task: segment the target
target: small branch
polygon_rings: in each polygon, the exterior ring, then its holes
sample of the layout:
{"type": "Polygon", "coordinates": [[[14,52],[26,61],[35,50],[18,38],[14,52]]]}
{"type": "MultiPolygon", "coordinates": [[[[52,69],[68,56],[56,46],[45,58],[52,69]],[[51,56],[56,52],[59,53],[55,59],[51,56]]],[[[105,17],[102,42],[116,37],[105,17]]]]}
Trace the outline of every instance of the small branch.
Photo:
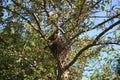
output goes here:
{"type": "Polygon", "coordinates": [[[79,57],[83,52],[91,47],[99,45],[105,45],[112,44],[119,45],[120,47],[120,43],[118,42],[106,42],[104,43],[100,43],[94,44],[90,44],[83,48],[77,53],[79,54],[76,54],[76,55],[72,61],[66,66],[62,69],[65,71],[66,70],[76,62],[79,57]]]}
{"type": "Polygon", "coordinates": [[[43,7],[47,15],[47,17],[49,17],[49,13],[46,8],[46,0],[43,0],[44,4],[43,7]]]}
{"type": "MultiPolygon", "coordinates": [[[[55,22],[51,20],[52,24],[58,29],[56,30],[60,30],[63,34],[66,32],[60,27],[62,26],[57,26],[57,24],[55,22]]],[[[49,17],[49,13],[46,8],[47,7],[46,4],[46,0],[43,0],[44,2],[43,8],[45,11],[47,15],[47,17],[49,17]]],[[[55,30],[55,32],[56,32],[56,31],[55,30]]],[[[65,37],[66,36],[64,36],[64,37],[65,37]]]]}
{"type": "Polygon", "coordinates": [[[65,1],[70,5],[71,9],[72,7],[72,3],[68,0],[65,1]]]}
{"type": "Polygon", "coordinates": [[[15,2],[17,1],[12,0],[16,5],[22,9],[26,10],[28,13],[32,15],[36,22],[38,27],[39,27],[40,32],[41,30],[40,25],[38,20],[34,13],[29,10],[23,6],[19,3],[15,2]]]}
{"type": "Polygon", "coordinates": [[[8,45],[8,43],[3,40],[1,36],[0,38],[0,41],[4,43],[6,45],[8,45]]]}
{"type": "Polygon", "coordinates": [[[93,8],[101,2],[103,0],[99,0],[99,1],[95,3],[95,4],[90,7],[93,8]]]}
{"type": "MultiPolygon", "coordinates": [[[[19,3],[15,2],[17,1],[11,0],[19,7],[20,7],[25,10],[30,14],[32,15],[36,22],[38,29],[37,29],[33,26],[35,25],[31,23],[33,22],[31,22],[28,20],[27,20],[29,24],[35,29],[33,30],[36,30],[46,42],[48,41],[45,37],[45,36],[42,32],[41,26],[40,25],[39,20],[34,13],[29,10],[23,6],[19,3]]],[[[46,1],[44,0],[45,2],[44,8],[45,6],[46,8],[46,1]]],[[[47,45],[48,46],[49,46],[48,42],[47,45]]],[[[23,18],[24,19],[26,20],[27,19],[23,18]]],[[[46,11],[47,11],[47,10],[46,9],[46,11]]],[[[19,13],[19,15],[20,15],[20,14],[19,13]]]]}
{"type": "Polygon", "coordinates": [[[38,32],[41,34],[42,38],[44,38],[46,41],[45,37],[42,32],[41,27],[39,23],[38,19],[33,12],[32,15],[34,18],[37,24],[38,28],[38,32]]]}
{"type": "Polygon", "coordinates": [[[119,45],[120,47],[120,43],[118,42],[107,42],[103,43],[99,43],[95,45],[107,45],[112,44],[119,45]]]}
{"type": "Polygon", "coordinates": [[[118,17],[119,15],[120,17],[120,14],[118,14],[114,16],[100,23],[94,27],[90,29],[84,30],[81,31],[74,35],[70,40],[72,40],[78,36],[86,31],[89,31],[95,29],[104,24],[112,20],[113,19],[118,17]]]}
{"type": "Polygon", "coordinates": [[[107,16],[90,16],[90,18],[110,18],[110,15],[109,17],[107,16]]]}
{"type": "MultiPolygon", "coordinates": [[[[41,70],[35,65],[33,65],[35,64],[28,59],[23,56],[16,54],[15,55],[15,56],[20,58],[23,59],[23,60],[28,62],[31,66],[37,70],[41,70]]],[[[15,52],[14,50],[10,50],[10,51],[15,52]]]]}
{"type": "Polygon", "coordinates": [[[30,21],[26,18],[20,14],[15,11],[13,11],[10,9],[6,7],[0,6],[1,8],[6,9],[10,11],[15,14],[19,15],[19,16],[30,24],[33,29],[39,33],[41,33],[39,34],[43,37],[41,38],[45,38],[41,31],[35,28],[31,21],[30,21]]]}
{"type": "Polygon", "coordinates": [[[120,13],[106,20],[92,28],[93,29],[97,28],[102,25],[106,23],[107,22],[111,21],[113,19],[118,17],[119,15],[120,17],[120,13]]]}
{"type": "Polygon", "coordinates": [[[30,14],[33,12],[31,11],[25,7],[21,4],[15,1],[16,0],[11,0],[16,4],[16,6],[20,7],[20,8],[25,10],[30,14]]]}
{"type": "Polygon", "coordinates": [[[117,22],[113,24],[102,32],[97,36],[93,42],[93,44],[97,42],[100,38],[102,36],[111,29],[117,25],[120,24],[120,20],[118,21],[117,22]]]}
{"type": "MultiPolygon", "coordinates": [[[[38,30],[36,29],[37,32],[40,33],[41,37],[42,35],[42,39],[43,37],[46,42],[45,35],[43,35],[40,24],[39,25],[39,20],[32,11],[31,13],[30,10],[29,10],[21,5],[22,4],[15,2],[17,1],[11,0],[19,7],[20,7],[25,10],[30,14],[32,15],[36,22],[38,27],[38,30]]],[[[31,23],[31,22],[30,21],[30,23],[31,23]]],[[[33,27],[34,27],[34,26],[33,25],[33,27]]]]}
{"type": "MultiPolygon", "coordinates": [[[[92,44],[90,44],[83,48],[78,52],[78,54],[77,53],[73,60],[68,65],[64,67],[64,70],[68,69],[71,66],[77,61],[78,57],[86,50],[89,49],[91,47],[96,45],[99,45],[99,44],[96,44],[96,41],[98,41],[101,36],[104,35],[106,32],[113,28],[113,27],[120,23],[120,20],[115,23],[98,35],[92,44]]],[[[113,44],[113,43],[109,43],[109,44],[113,44]]],[[[107,45],[108,43],[106,43],[107,45]]],[[[117,42],[116,44],[118,44],[117,42]]],[[[115,43],[114,43],[115,44],[115,43]]]]}
{"type": "Polygon", "coordinates": [[[28,41],[28,40],[30,37],[29,35],[25,40],[23,46],[23,47],[22,53],[24,53],[26,45],[27,45],[28,41]]]}
{"type": "Polygon", "coordinates": [[[66,70],[75,63],[81,54],[86,50],[93,46],[95,46],[95,44],[90,44],[80,50],[76,55],[72,61],[66,66],[62,69],[65,71],[66,70]]]}
{"type": "Polygon", "coordinates": [[[57,76],[57,80],[61,80],[61,76],[63,73],[62,66],[60,61],[59,58],[56,58],[57,62],[58,73],[57,76]]]}
{"type": "Polygon", "coordinates": [[[38,30],[34,28],[34,27],[29,20],[20,14],[15,11],[13,11],[10,9],[6,7],[0,6],[2,8],[8,10],[13,13],[18,15],[23,19],[29,23],[33,28],[33,29],[37,31],[38,30]]]}

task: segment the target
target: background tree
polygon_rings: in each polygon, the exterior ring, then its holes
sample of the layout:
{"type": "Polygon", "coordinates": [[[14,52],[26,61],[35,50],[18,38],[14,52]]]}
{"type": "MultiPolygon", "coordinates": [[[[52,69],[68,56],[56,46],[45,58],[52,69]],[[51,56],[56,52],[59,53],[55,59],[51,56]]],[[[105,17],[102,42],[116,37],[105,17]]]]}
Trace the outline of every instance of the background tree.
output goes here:
{"type": "Polygon", "coordinates": [[[120,58],[119,53],[119,49],[116,50],[115,48],[113,52],[113,50],[109,48],[110,49],[105,49],[108,51],[102,52],[100,53],[99,57],[90,59],[88,59],[89,61],[88,62],[88,66],[85,67],[84,72],[84,76],[89,78],[91,80],[114,80],[118,79],[119,80],[119,74],[118,76],[119,68],[119,61],[118,63],[119,59],[119,56],[120,58]],[[90,74],[87,74],[88,73],[90,74]]]}
{"type": "Polygon", "coordinates": [[[35,79],[40,79],[51,80],[55,79],[59,80],[69,78],[69,80],[77,79],[81,79],[84,68],[87,64],[87,59],[91,57],[93,58],[98,57],[99,53],[103,51],[106,52],[107,48],[114,50],[115,45],[120,45],[120,35],[119,26],[120,22],[119,18],[120,14],[120,8],[118,0],[86,0],[2,0],[0,7],[1,12],[0,15],[1,22],[0,23],[0,58],[0,67],[1,69],[0,74],[0,78],[3,80],[10,79],[14,80],[19,79],[26,79],[30,80],[35,79]],[[53,41],[49,40],[50,38],[57,30],[59,36],[53,41]],[[113,5],[117,2],[118,4],[113,5]],[[89,34],[92,33],[92,35],[89,34]]]}

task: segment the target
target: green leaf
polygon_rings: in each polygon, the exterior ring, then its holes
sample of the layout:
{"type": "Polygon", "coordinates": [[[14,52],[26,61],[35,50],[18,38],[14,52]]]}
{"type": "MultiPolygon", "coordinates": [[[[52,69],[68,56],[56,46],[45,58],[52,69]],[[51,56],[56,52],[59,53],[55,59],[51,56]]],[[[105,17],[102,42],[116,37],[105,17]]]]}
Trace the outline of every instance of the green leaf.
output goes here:
{"type": "Polygon", "coordinates": [[[101,6],[102,11],[105,11],[105,6],[101,6]]]}
{"type": "Polygon", "coordinates": [[[114,32],[114,35],[117,36],[118,29],[117,31],[117,28],[114,32]]]}

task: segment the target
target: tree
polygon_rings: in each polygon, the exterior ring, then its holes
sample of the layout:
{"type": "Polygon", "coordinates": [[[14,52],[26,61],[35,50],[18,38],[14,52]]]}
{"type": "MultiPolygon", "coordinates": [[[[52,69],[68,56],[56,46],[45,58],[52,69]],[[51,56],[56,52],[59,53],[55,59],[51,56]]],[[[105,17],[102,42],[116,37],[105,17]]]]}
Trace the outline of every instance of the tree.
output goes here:
{"type": "MultiPolygon", "coordinates": [[[[1,21],[0,26],[1,27],[0,32],[0,41],[1,63],[1,71],[1,79],[45,79],[49,79],[53,80],[54,79],[59,80],[68,78],[71,79],[81,79],[84,66],[86,66],[87,58],[91,56],[96,58],[102,50],[106,50],[111,45],[120,45],[120,40],[119,29],[120,19],[119,21],[120,12],[119,5],[111,5],[118,0],[111,1],[113,0],[34,0],[2,0],[2,4],[0,6],[2,12],[0,17],[1,21]],[[49,40],[52,35],[57,32],[58,37],[52,41],[49,40]],[[89,36],[90,32],[95,33],[89,36]],[[100,12],[104,13],[105,15],[101,15],[100,12]],[[98,19],[101,22],[97,22],[98,19]],[[10,73],[12,70],[13,74],[10,73]]],[[[115,47],[110,47],[113,48],[115,47]]]]}
{"type": "Polygon", "coordinates": [[[93,61],[90,61],[89,60],[89,65],[90,63],[91,62],[93,63],[90,65],[89,66],[91,67],[87,67],[85,71],[88,72],[88,70],[90,74],[90,72],[93,73],[89,75],[85,75],[91,79],[89,80],[119,80],[119,56],[120,58],[119,53],[119,49],[114,49],[114,52],[113,50],[109,48],[106,52],[103,52],[99,55],[100,56],[95,59],[89,59],[93,61]]]}

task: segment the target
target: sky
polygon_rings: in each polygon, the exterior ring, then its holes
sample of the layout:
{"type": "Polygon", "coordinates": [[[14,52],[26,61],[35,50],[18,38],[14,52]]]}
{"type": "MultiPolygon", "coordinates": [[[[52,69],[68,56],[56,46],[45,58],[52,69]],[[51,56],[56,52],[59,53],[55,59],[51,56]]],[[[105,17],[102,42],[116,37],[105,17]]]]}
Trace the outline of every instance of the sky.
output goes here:
{"type": "MultiPolygon", "coordinates": [[[[117,60],[113,58],[116,57],[118,53],[119,54],[120,52],[120,51],[119,52],[120,49],[120,46],[114,45],[114,48],[117,49],[119,49],[119,50],[118,50],[117,51],[110,53],[113,55],[109,55],[109,53],[103,52],[101,52],[99,56],[96,60],[92,61],[94,60],[90,60],[88,64],[90,66],[83,68],[86,70],[86,69],[90,69],[91,71],[85,71],[84,70],[83,75],[86,75],[81,79],[84,80],[91,80],[88,78],[87,77],[94,73],[95,70],[97,70],[101,71],[101,66],[105,64],[107,64],[107,59],[106,61],[107,57],[109,59],[115,60],[115,61],[117,60]],[[117,53],[117,54],[113,54],[112,53],[117,53]],[[102,61],[99,61],[100,60],[102,61]]],[[[120,5],[120,0],[111,0],[112,2],[112,4],[108,5],[105,6],[105,8],[106,10],[111,8],[110,5],[114,5],[112,6],[116,5],[120,5]]],[[[91,36],[99,34],[102,30],[95,30],[88,32],[88,35],[91,36]]],[[[95,24],[98,24],[102,22],[102,20],[103,22],[105,18],[101,18],[97,19],[98,18],[94,19],[95,24]]],[[[98,13],[95,15],[103,16],[107,15],[105,11],[102,11],[98,13]]],[[[110,23],[108,24],[105,25],[108,26],[112,24],[110,23]]],[[[120,6],[115,7],[118,8],[120,8],[120,6]]],[[[111,36],[113,36],[113,34],[108,35],[111,36]]],[[[118,19],[115,19],[116,22],[118,19]]],[[[118,27],[120,26],[115,26],[118,27]]],[[[116,29],[115,27],[114,29],[116,29]]],[[[116,64],[118,63],[114,63],[116,64]]],[[[111,65],[112,67],[112,64],[111,65]]]]}

